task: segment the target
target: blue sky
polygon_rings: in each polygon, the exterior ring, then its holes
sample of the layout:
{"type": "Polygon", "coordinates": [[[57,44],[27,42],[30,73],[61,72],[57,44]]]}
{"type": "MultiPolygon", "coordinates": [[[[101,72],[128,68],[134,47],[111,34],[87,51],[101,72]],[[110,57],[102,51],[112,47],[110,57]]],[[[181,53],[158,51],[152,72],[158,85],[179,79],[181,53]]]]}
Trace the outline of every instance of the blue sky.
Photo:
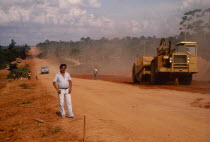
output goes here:
{"type": "Polygon", "coordinates": [[[88,36],[94,39],[99,39],[103,37],[110,38],[116,37],[135,36],[139,37],[143,35],[152,36],[165,37],[175,35],[179,33],[179,23],[184,12],[198,8],[206,9],[210,7],[210,0],[0,0],[0,45],[8,45],[11,39],[15,39],[18,44],[22,44],[26,43],[32,45],[47,39],[52,40],[63,40],[67,41],[74,40],[78,40],[82,37],[86,37],[88,36]]]}

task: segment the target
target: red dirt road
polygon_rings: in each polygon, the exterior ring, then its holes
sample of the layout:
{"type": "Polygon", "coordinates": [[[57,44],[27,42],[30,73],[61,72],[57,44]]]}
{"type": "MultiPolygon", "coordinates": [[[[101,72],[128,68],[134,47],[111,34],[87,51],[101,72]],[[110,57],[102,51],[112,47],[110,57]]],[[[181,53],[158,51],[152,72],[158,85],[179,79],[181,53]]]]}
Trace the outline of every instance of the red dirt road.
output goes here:
{"type": "MultiPolygon", "coordinates": [[[[138,84],[134,84],[131,78],[131,77],[120,76],[106,75],[99,75],[98,79],[99,78],[101,80],[113,82],[126,84],[138,87],[144,89],[166,89],[173,90],[184,91],[196,93],[209,94],[210,94],[210,82],[204,81],[194,81],[193,80],[192,85],[177,85],[177,83],[169,85],[151,85],[147,82],[138,84]]],[[[92,79],[93,81],[93,75],[88,74],[86,75],[73,75],[73,77],[75,77],[83,79],[92,79]]]]}
{"type": "Polygon", "coordinates": [[[210,110],[208,106],[210,101],[210,95],[208,92],[202,93],[196,93],[156,87],[149,87],[146,85],[142,87],[125,83],[118,83],[99,80],[93,80],[73,78],[73,90],[72,94],[73,108],[76,118],[74,119],[61,119],[56,114],[59,110],[57,95],[55,90],[52,85],[52,81],[55,75],[58,71],[58,63],[52,61],[40,59],[32,59],[30,66],[33,68],[32,73],[32,80],[17,81],[13,81],[7,84],[7,86],[0,90],[0,141],[76,141],[81,142],[83,131],[83,116],[86,115],[87,119],[87,133],[86,142],[120,142],[124,141],[133,142],[206,142],[210,141],[209,132],[210,134],[210,110]],[[35,80],[35,75],[38,74],[42,65],[49,65],[50,69],[50,74],[43,75],[39,75],[39,80],[35,80]],[[30,89],[22,89],[19,85],[23,83],[27,83],[30,89]],[[40,123],[33,119],[41,119],[45,123],[40,123]]]}

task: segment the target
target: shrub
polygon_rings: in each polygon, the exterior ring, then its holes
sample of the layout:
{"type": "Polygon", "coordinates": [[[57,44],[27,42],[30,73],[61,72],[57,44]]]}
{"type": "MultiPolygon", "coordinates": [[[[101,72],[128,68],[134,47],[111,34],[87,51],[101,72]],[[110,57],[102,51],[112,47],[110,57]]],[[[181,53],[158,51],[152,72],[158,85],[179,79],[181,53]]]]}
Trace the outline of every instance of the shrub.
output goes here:
{"type": "Polygon", "coordinates": [[[19,75],[22,71],[22,77],[27,77],[28,76],[28,72],[31,71],[25,66],[21,68],[17,68],[12,70],[11,71],[8,75],[7,78],[13,78],[13,77],[14,72],[17,76],[17,73],[19,75]]]}
{"type": "Polygon", "coordinates": [[[16,63],[14,64],[9,64],[9,70],[17,69],[17,64],[16,63]]]}
{"type": "Polygon", "coordinates": [[[51,130],[51,134],[55,134],[63,130],[59,127],[57,127],[51,130]]]}

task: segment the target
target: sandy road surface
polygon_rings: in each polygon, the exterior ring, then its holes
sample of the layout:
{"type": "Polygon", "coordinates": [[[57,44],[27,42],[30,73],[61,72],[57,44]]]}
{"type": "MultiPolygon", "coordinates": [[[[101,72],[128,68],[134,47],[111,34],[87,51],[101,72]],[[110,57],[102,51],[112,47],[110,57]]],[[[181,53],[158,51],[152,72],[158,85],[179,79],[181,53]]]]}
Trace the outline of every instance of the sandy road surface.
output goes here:
{"type": "Polygon", "coordinates": [[[1,101],[0,105],[2,113],[0,119],[1,124],[0,135],[3,134],[7,138],[0,137],[3,141],[82,141],[83,117],[85,114],[87,118],[87,142],[120,142],[124,141],[133,142],[206,142],[210,141],[209,132],[210,134],[210,109],[207,109],[210,98],[210,94],[204,94],[180,91],[154,88],[152,89],[138,87],[126,84],[122,84],[98,80],[92,80],[73,78],[73,90],[72,94],[73,104],[73,109],[76,119],[60,119],[55,113],[59,111],[56,92],[52,85],[52,81],[58,70],[58,64],[52,61],[37,59],[33,59],[31,64],[32,68],[32,81],[24,81],[33,87],[31,90],[20,90],[21,81],[13,82],[9,84],[2,90],[0,95],[1,101]],[[49,65],[50,69],[50,74],[44,75],[38,75],[39,80],[34,80],[34,76],[39,73],[41,65],[49,65]],[[38,118],[45,121],[44,123],[35,122],[33,118],[38,118]],[[32,100],[32,103],[28,104],[20,102],[32,100]],[[17,95],[12,97],[12,92],[17,95]],[[10,89],[15,87],[15,91],[10,89]],[[15,103],[19,105],[14,105],[15,103]]]}

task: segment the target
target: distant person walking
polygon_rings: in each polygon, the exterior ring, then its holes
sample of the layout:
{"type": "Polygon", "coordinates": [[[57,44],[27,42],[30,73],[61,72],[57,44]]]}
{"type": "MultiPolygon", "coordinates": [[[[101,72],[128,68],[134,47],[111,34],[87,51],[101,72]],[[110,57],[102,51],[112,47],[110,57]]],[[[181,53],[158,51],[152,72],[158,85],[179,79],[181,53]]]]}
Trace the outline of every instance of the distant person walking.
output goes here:
{"type": "Polygon", "coordinates": [[[15,81],[16,77],[16,73],[13,73],[13,78],[15,81]]]}
{"type": "Polygon", "coordinates": [[[20,72],[20,76],[19,74],[21,81],[22,79],[22,72],[20,72]]]}
{"type": "Polygon", "coordinates": [[[67,117],[65,115],[64,104],[64,100],[66,100],[67,110],[68,108],[68,114],[70,118],[74,118],[74,115],[72,111],[71,95],[72,87],[72,79],[69,73],[67,72],[66,71],[67,65],[65,64],[61,64],[60,67],[60,72],[55,75],[53,82],[53,84],[58,93],[60,109],[60,113],[62,118],[63,118],[67,117]]]}
{"type": "Polygon", "coordinates": [[[96,67],[94,70],[94,79],[97,80],[98,78],[98,71],[96,67]]]}
{"type": "Polygon", "coordinates": [[[32,79],[31,78],[31,72],[29,70],[28,75],[28,80],[32,79]]]}

